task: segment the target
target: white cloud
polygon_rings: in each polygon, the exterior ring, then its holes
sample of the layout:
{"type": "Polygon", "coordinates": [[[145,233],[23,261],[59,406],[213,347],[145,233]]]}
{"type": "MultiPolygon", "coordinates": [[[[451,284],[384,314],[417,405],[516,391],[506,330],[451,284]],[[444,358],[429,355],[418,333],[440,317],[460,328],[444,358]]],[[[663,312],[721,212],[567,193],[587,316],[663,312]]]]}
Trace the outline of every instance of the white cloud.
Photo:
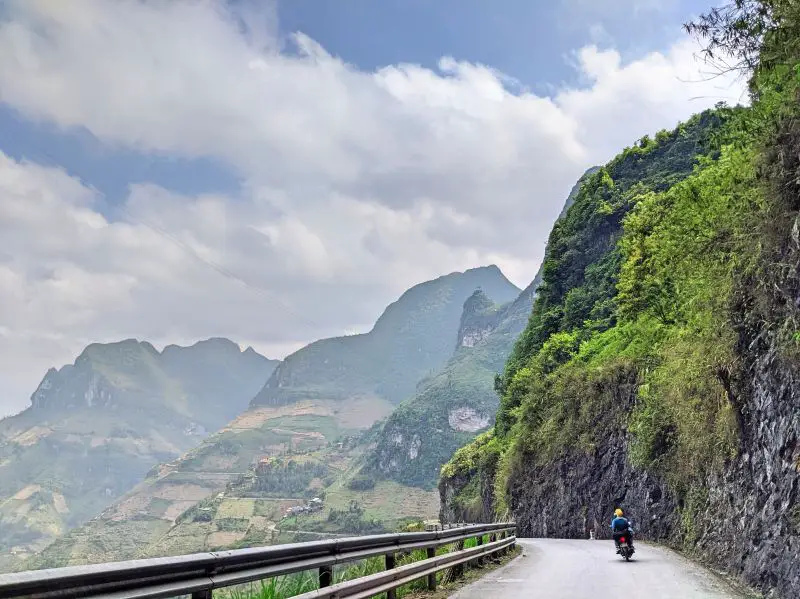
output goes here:
{"type": "Polygon", "coordinates": [[[436,71],[405,63],[366,73],[333,57],[311,39],[298,34],[291,53],[279,53],[269,14],[233,16],[212,0],[185,2],[10,0],[0,25],[0,100],[30,118],[68,127],[85,127],[102,141],[147,152],[216,159],[228,165],[245,181],[238,197],[212,195],[186,197],[148,183],[133,186],[119,220],[107,221],[98,208],[104,198],[61,171],[0,157],[0,307],[8,322],[0,331],[0,351],[22,356],[17,362],[0,365],[0,386],[32,390],[46,367],[68,361],[88,341],[133,336],[164,342],[221,334],[277,351],[317,337],[369,325],[384,305],[413,283],[457,269],[495,261],[522,286],[533,277],[549,229],[575,179],[587,166],[604,161],[643,134],[670,126],[724,97],[739,97],[719,81],[684,82],[698,79],[691,43],[679,42],[666,54],[653,53],[625,65],[616,52],[585,48],[575,55],[588,86],[542,97],[518,89],[510,78],[487,67],[442,58],[436,71]],[[241,18],[251,26],[242,35],[241,18]]]}

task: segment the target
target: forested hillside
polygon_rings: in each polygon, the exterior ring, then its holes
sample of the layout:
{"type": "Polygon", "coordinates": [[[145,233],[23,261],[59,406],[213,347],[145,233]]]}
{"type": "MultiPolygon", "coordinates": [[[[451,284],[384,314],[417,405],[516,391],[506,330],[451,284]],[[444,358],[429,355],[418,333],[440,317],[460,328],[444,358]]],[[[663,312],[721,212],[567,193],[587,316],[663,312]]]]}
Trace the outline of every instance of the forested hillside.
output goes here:
{"type": "Polygon", "coordinates": [[[590,528],[605,536],[609,514],[621,504],[641,535],[671,543],[781,598],[800,596],[800,391],[798,387],[800,279],[797,271],[800,260],[800,127],[797,123],[800,82],[800,7],[796,2],[743,0],[713,11],[688,28],[705,42],[712,58],[718,55],[750,77],[752,107],[738,110],[722,106],[625,150],[584,184],[575,203],[551,231],[541,284],[530,319],[507,363],[499,387],[501,402],[494,429],[458,452],[443,469],[440,486],[444,518],[514,516],[523,535],[586,537],[590,528]]]}

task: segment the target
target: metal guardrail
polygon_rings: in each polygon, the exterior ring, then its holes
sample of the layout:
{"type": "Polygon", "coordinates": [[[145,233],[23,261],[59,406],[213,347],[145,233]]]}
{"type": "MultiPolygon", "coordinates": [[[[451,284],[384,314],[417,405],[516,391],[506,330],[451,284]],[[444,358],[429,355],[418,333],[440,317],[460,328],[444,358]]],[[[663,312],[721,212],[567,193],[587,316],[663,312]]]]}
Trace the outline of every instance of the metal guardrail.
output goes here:
{"type": "Polygon", "coordinates": [[[392,599],[395,588],[427,576],[428,588],[436,589],[436,572],[449,568],[461,569],[466,562],[482,559],[486,555],[505,552],[515,544],[515,523],[470,525],[429,532],[386,534],[178,556],[39,570],[0,575],[0,599],[54,599],[104,597],[119,599],[161,598],[191,595],[193,599],[209,599],[214,589],[310,570],[318,570],[320,589],[298,596],[303,599],[364,598],[385,592],[392,599]],[[334,565],[385,555],[386,571],[333,585],[334,565]],[[395,568],[395,554],[426,549],[426,559],[395,568]],[[457,550],[436,557],[436,548],[455,543],[459,544],[457,550]],[[463,541],[477,537],[477,547],[463,550],[463,541]],[[489,543],[483,543],[484,535],[489,535],[489,543]]]}

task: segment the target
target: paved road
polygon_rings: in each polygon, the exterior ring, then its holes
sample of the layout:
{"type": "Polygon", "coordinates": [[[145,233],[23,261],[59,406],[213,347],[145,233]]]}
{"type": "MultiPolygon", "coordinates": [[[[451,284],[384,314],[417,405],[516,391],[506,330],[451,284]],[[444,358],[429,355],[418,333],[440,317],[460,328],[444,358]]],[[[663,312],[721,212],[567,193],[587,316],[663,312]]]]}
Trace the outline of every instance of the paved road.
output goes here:
{"type": "Polygon", "coordinates": [[[524,555],[452,595],[450,599],[502,599],[523,598],[604,599],[637,598],[658,599],[741,599],[741,595],[737,594],[712,575],[671,551],[639,542],[632,561],[626,562],[614,553],[613,541],[529,539],[518,539],[524,555]]]}

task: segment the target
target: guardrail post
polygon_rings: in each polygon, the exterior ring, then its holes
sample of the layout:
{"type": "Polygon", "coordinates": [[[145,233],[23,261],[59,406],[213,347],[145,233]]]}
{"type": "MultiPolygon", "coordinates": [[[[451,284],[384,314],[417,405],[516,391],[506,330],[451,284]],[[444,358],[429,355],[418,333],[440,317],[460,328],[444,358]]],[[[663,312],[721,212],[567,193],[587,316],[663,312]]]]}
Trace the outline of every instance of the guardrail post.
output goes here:
{"type": "MultiPolygon", "coordinates": [[[[476,545],[478,546],[482,546],[483,544],[484,535],[480,534],[476,539],[476,545]]],[[[476,560],[475,562],[477,566],[482,566],[484,562],[484,560],[483,556],[479,556],[476,560]]]]}
{"type": "MultiPolygon", "coordinates": [[[[435,591],[437,586],[437,579],[435,571],[434,573],[428,575],[427,580],[427,587],[429,591],[435,591]]],[[[426,551],[426,557],[430,559],[436,556],[436,547],[428,547],[426,551]]]]}
{"type": "MultiPolygon", "coordinates": [[[[454,566],[452,570],[454,579],[462,577],[464,573],[464,567],[463,563],[454,566]]],[[[459,551],[464,549],[464,541],[462,540],[457,542],[456,546],[456,550],[459,551]]]]}
{"type": "MultiPolygon", "coordinates": [[[[394,569],[396,561],[395,554],[391,553],[385,554],[385,569],[387,570],[394,569]]],[[[396,589],[391,589],[386,592],[386,599],[396,599],[396,589]]]]}
{"type": "Polygon", "coordinates": [[[211,589],[205,589],[207,590],[197,591],[191,594],[191,599],[212,599],[212,593],[211,589]]]}
{"type": "Polygon", "coordinates": [[[333,578],[333,566],[331,565],[320,566],[318,575],[319,579],[319,587],[321,588],[331,586],[333,578]]]}

